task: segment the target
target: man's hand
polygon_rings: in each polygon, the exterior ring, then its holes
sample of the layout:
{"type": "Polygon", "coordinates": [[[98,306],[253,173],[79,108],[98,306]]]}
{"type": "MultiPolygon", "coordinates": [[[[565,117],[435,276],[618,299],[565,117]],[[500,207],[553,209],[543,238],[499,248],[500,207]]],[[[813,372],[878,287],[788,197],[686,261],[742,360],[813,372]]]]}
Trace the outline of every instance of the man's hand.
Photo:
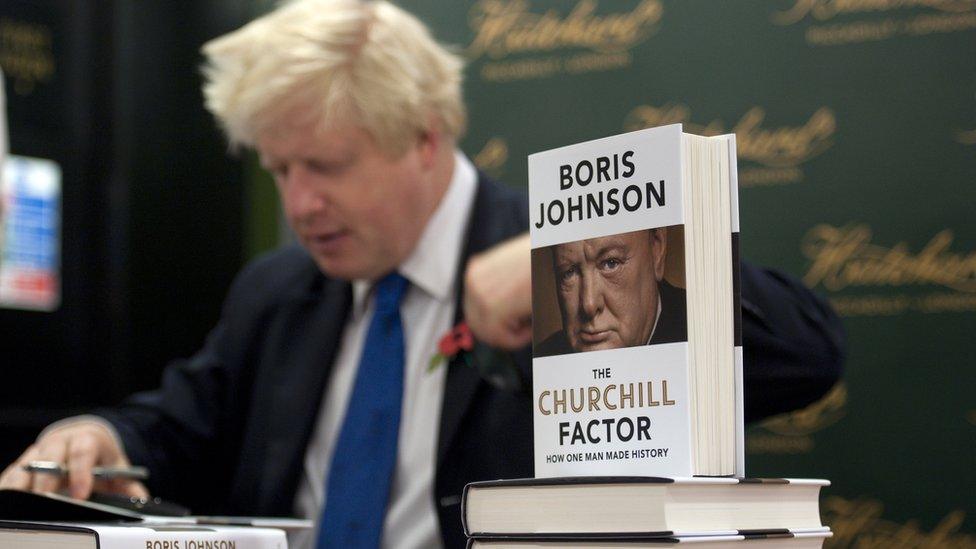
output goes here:
{"type": "Polygon", "coordinates": [[[525,234],[500,244],[474,257],[469,261],[465,275],[464,303],[464,316],[476,338],[492,346],[514,351],[532,340],[531,309],[531,257],[529,235],[525,234]]]}
{"type": "Polygon", "coordinates": [[[67,423],[44,434],[0,475],[0,487],[41,492],[53,492],[67,487],[71,496],[80,499],[87,499],[92,491],[118,493],[139,497],[148,497],[148,490],[140,482],[124,479],[95,479],[92,474],[92,468],[97,465],[106,466],[129,466],[129,460],[109,429],[97,421],[79,421],[67,423]],[[68,470],[68,476],[29,472],[24,469],[25,465],[35,460],[48,461],[65,464],[68,470]]]}

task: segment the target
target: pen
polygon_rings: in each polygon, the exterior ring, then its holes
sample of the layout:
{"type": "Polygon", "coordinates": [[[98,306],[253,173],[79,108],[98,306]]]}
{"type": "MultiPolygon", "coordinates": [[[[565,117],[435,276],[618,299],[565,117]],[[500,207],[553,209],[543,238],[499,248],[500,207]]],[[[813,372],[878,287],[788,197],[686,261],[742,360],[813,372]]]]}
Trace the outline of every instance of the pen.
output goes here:
{"type": "MultiPolygon", "coordinates": [[[[97,466],[92,468],[92,473],[96,478],[106,479],[119,478],[137,480],[146,480],[149,476],[147,468],[142,466],[115,467],[103,466],[97,466]]],[[[34,473],[53,474],[51,475],[65,476],[69,473],[66,466],[60,463],[51,461],[32,461],[23,466],[24,470],[34,473]]]]}

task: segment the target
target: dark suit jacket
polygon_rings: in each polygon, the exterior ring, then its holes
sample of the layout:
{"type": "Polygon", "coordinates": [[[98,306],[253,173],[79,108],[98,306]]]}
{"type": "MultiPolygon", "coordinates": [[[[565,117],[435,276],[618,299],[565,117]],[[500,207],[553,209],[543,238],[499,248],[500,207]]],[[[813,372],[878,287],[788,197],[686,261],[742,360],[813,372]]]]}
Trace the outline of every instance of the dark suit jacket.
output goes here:
{"type": "MultiPolygon", "coordinates": [[[[245,267],[230,289],[220,320],[198,354],[167,367],[159,390],[134,395],[118,408],[99,412],[117,428],[131,461],[150,467],[149,489],[156,495],[187,504],[199,514],[291,515],[305,453],[351,303],[351,284],[322,275],[305,251],[292,246],[264,257],[245,267]]],[[[476,370],[460,364],[449,364],[437,444],[437,466],[434,494],[444,541],[448,547],[464,547],[459,504],[463,486],[470,481],[533,476],[530,357],[527,349],[513,355],[526,383],[518,390],[500,390],[482,379],[476,370]]],[[[829,388],[836,378],[840,360],[840,331],[828,308],[795,283],[763,273],[743,289],[761,292],[745,334],[758,345],[746,353],[747,411],[758,398],[763,414],[807,404],[829,388]]],[[[461,266],[474,254],[525,230],[529,219],[525,197],[480,177],[461,266]]]]}
{"type": "MultiPolygon", "coordinates": [[[[661,304],[660,314],[650,340],[646,345],[687,341],[687,303],[685,290],[671,285],[666,281],[662,280],[658,285],[658,293],[661,304]]],[[[564,331],[559,329],[536,346],[533,352],[533,357],[544,357],[570,353],[574,352],[564,331]]]]}

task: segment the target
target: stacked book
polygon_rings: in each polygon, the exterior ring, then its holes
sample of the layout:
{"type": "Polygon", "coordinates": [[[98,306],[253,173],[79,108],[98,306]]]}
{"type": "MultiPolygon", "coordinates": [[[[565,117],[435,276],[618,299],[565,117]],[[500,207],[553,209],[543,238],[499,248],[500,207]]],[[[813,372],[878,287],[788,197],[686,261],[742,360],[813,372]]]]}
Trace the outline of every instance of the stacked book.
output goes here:
{"type": "Polygon", "coordinates": [[[735,135],[701,137],[684,133],[678,124],[594,140],[529,155],[529,186],[532,242],[534,479],[473,483],[463,495],[463,523],[472,547],[625,547],[699,543],[710,549],[725,547],[820,547],[831,532],[820,521],[818,499],[825,480],[745,479],[739,259],[739,224],[735,135]]]}
{"type": "Polygon", "coordinates": [[[284,531],[278,529],[241,526],[167,525],[163,524],[87,523],[47,521],[13,522],[0,521],[0,547],[32,549],[262,549],[287,549],[287,542],[284,531]]]}
{"type": "MultiPolygon", "coordinates": [[[[3,488],[0,492],[0,548],[55,549],[287,549],[286,531],[311,528],[311,521],[285,518],[152,515],[114,505],[75,499],[56,493],[41,494],[3,488]]],[[[151,504],[150,508],[163,512],[163,505],[151,504]]]]}
{"type": "Polygon", "coordinates": [[[818,502],[820,488],[829,484],[824,480],[630,477],[565,477],[561,478],[507,480],[472,483],[466,487],[462,502],[462,516],[470,547],[502,548],[589,547],[658,547],[689,543],[703,544],[702,549],[737,548],[819,548],[831,532],[821,523],[818,502]]]}

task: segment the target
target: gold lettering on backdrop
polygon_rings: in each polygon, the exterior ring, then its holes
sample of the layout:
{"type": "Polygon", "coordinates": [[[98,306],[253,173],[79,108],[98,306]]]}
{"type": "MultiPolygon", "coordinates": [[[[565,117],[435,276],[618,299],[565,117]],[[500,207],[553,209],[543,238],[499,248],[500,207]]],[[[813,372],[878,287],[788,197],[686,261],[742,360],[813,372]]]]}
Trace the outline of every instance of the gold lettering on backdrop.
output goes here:
{"type": "Polygon", "coordinates": [[[750,433],[745,436],[746,452],[750,455],[770,454],[781,455],[793,455],[808,454],[814,449],[815,445],[813,438],[809,436],[793,437],[787,437],[758,433],[750,433]]]}
{"type": "Polygon", "coordinates": [[[564,60],[563,64],[563,68],[566,73],[575,74],[623,68],[631,65],[632,61],[632,56],[630,52],[615,52],[613,53],[586,53],[573,56],[564,60]]]}
{"type": "Polygon", "coordinates": [[[911,309],[912,301],[911,296],[897,295],[859,295],[857,296],[848,296],[834,297],[830,299],[831,304],[839,315],[846,317],[859,316],[870,316],[874,317],[899,315],[911,309]]]}
{"type": "Polygon", "coordinates": [[[808,16],[821,21],[831,19],[842,14],[877,12],[886,12],[896,10],[914,8],[928,8],[953,13],[958,13],[976,10],[976,0],[796,0],[792,7],[786,10],[774,13],[771,18],[774,23],[781,25],[792,25],[802,20],[808,16]]]}
{"type": "Polygon", "coordinates": [[[976,28],[976,12],[970,13],[958,14],[929,14],[921,15],[911,20],[904,22],[903,27],[903,34],[917,36],[941,33],[947,33],[965,31],[971,29],[976,28]]]}
{"type": "Polygon", "coordinates": [[[917,297],[911,302],[914,309],[924,313],[947,312],[960,312],[976,310],[976,294],[970,293],[933,293],[926,295],[917,297]]]}
{"type": "Polygon", "coordinates": [[[851,296],[837,296],[830,298],[831,304],[839,315],[846,317],[863,316],[877,317],[882,316],[894,316],[910,311],[925,313],[958,312],[976,311],[976,294],[959,292],[934,292],[927,294],[915,296],[903,295],[882,295],[874,294],[851,296]]]}
{"type": "Polygon", "coordinates": [[[832,144],[831,138],[836,130],[836,120],[832,111],[824,107],[815,112],[804,125],[797,127],[782,127],[771,130],[762,129],[761,125],[765,118],[765,111],[758,107],[752,107],[733,128],[732,132],[736,134],[736,144],[742,159],[751,160],[772,167],[784,167],[793,166],[811,159],[829,148],[832,144]]]}
{"type": "Polygon", "coordinates": [[[889,248],[871,243],[873,235],[870,227],[864,224],[836,227],[821,223],[807,232],[801,245],[802,253],[812,261],[803,281],[810,287],[821,285],[828,290],[837,291],[853,286],[883,286],[898,287],[910,285],[936,284],[961,292],[976,292],[976,252],[958,253],[949,250],[954,237],[950,229],[939,231],[916,255],[911,253],[907,244],[902,241],[889,248]]]}
{"type": "Polygon", "coordinates": [[[487,81],[503,82],[508,81],[544,78],[557,74],[562,71],[562,59],[555,57],[550,58],[533,58],[502,63],[489,63],[484,65],[480,72],[481,78],[487,81]]]}
{"type": "Polygon", "coordinates": [[[796,0],[788,9],[771,14],[771,21],[778,25],[793,25],[807,19],[815,21],[805,29],[805,39],[808,44],[816,46],[832,46],[885,40],[897,36],[918,36],[939,33],[958,32],[976,28],[976,0],[796,0]],[[854,15],[859,18],[855,21],[844,21],[843,16],[854,15]],[[831,20],[839,21],[833,24],[815,24],[831,20]]]}
{"type": "Polygon", "coordinates": [[[762,430],[754,430],[746,436],[746,451],[750,454],[781,454],[792,455],[809,453],[815,448],[815,441],[811,435],[840,421],[846,414],[848,392],[845,383],[839,382],[823,398],[800,410],[772,417],[760,423],[762,430]]]}
{"type": "Polygon", "coordinates": [[[728,131],[721,120],[713,120],[703,125],[691,121],[691,109],[686,105],[669,103],[662,106],[641,105],[633,109],[626,117],[623,126],[626,131],[682,122],[687,132],[703,135],[717,135],[734,131],[736,135],[739,161],[758,163],[762,168],[740,166],[739,181],[743,187],[796,182],[802,180],[803,175],[799,165],[821,154],[832,146],[837,123],[834,113],[829,107],[822,107],[813,113],[806,122],[798,126],[764,127],[767,112],[760,106],[751,107],[728,131]]]}
{"type": "Polygon", "coordinates": [[[586,52],[564,58],[556,57],[531,58],[508,61],[485,63],[480,70],[480,76],[484,81],[499,82],[546,78],[560,73],[573,74],[578,74],[623,68],[631,66],[633,58],[630,52],[604,53],[592,53],[586,52]]]}
{"type": "Polygon", "coordinates": [[[800,410],[772,417],[762,422],[761,426],[771,432],[785,436],[803,436],[812,434],[838,422],[845,416],[848,399],[848,391],[845,383],[841,382],[835,385],[824,397],[800,410]]]}
{"type": "Polygon", "coordinates": [[[976,129],[971,131],[961,131],[957,133],[957,140],[961,143],[967,145],[972,145],[976,144],[976,129]]]}
{"type": "Polygon", "coordinates": [[[967,414],[967,419],[971,424],[976,425],[976,410],[970,410],[967,414]]]}
{"type": "Polygon", "coordinates": [[[803,171],[796,167],[784,168],[767,168],[745,168],[739,170],[739,181],[741,187],[755,187],[779,185],[783,184],[799,182],[803,180],[803,171]]]}
{"type": "Polygon", "coordinates": [[[824,524],[829,524],[833,534],[828,546],[837,549],[855,548],[860,549],[886,549],[894,547],[905,549],[940,547],[967,548],[976,548],[976,536],[959,532],[964,523],[965,513],[958,509],[948,512],[936,525],[932,530],[927,532],[920,527],[917,520],[910,520],[902,524],[882,518],[884,507],[882,502],[875,499],[861,498],[852,500],[837,496],[830,496],[823,499],[822,513],[824,524]]]}
{"type": "Polygon", "coordinates": [[[807,42],[814,45],[837,45],[880,41],[896,36],[900,24],[893,20],[884,20],[877,22],[873,21],[834,25],[812,26],[807,29],[805,37],[807,42]]]}
{"type": "Polygon", "coordinates": [[[646,128],[677,123],[682,123],[688,132],[703,135],[718,135],[724,133],[724,124],[719,120],[714,120],[705,125],[698,124],[691,121],[691,111],[689,107],[683,104],[674,104],[668,103],[660,107],[645,105],[635,107],[626,117],[623,125],[625,131],[633,131],[646,128]]]}
{"type": "Polygon", "coordinates": [[[51,30],[46,26],[0,17],[0,66],[9,79],[13,81],[14,92],[20,95],[30,94],[37,84],[49,81],[55,72],[55,64],[53,56],[51,30]]]}
{"type": "Polygon", "coordinates": [[[504,138],[498,137],[491,137],[485,144],[479,152],[474,157],[474,162],[477,167],[483,171],[497,175],[501,171],[508,159],[509,151],[507,142],[504,138]]]}
{"type": "Polygon", "coordinates": [[[515,53],[544,52],[565,49],[586,49],[597,52],[619,52],[630,48],[646,40],[654,31],[664,12],[661,0],[642,0],[632,11],[597,15],[599,0],[579,0],[567,16],[562,16],[554,9],[549,9],[544,13],[532,13],[529,0],[478,0],[469,13],[469,24],[476,36],[467,48],[467,55],[472,60],[486,54],[493,59],[499,59],[515,53]]]}

